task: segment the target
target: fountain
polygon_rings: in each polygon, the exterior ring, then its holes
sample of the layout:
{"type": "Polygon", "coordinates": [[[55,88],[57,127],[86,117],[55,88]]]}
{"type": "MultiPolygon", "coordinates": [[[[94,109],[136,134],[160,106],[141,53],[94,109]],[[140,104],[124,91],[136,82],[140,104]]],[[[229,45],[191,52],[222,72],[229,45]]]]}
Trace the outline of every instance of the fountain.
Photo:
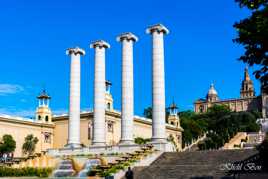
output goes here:
{"type": "Polygon", "coordinates": [[[61,161],[59,165],[58,164],[58,168],[53,172],[53,177],[69,177],[74,176],[75,172],[76,173],[73,167],[73,165],[72,160],[68,159],[64,159],[66,160],[61,161]]]}
{"type": "Polygon", "coordinates": [[[83,177],[87,177],[87,173],[92,169],[92,167],[96,166],[101,165],[101,161],[98,159],[88,159],[85,164],[83,170],[80,171],[78,175],[78,177],[82,178],[83,177]]]}

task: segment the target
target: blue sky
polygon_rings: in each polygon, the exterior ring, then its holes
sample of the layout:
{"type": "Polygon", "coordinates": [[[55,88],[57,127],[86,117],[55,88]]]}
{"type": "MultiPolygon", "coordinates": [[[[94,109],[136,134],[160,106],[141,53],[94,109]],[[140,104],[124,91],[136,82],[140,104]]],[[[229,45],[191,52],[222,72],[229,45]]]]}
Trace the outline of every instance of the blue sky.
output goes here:
{"type": "MultiPolygon", "coordinates": [[[[135,43],[134,54],[135,109],[135,114],[142,114],[144,108],[151,105],[151,37],[144,32],[147,26],[160,22],[167,26],[171,33],[165,37],[166,101],[167,105],[171,103],[173,97],[181,110],[192,109],[194,100],[205,95],[211,82],[214,82],[220,98],[230,98],[239,96],[240,85],[243,74],[244,65],[236,60],[243,52],[242,47],[232,42],[236,34],[232,26],[234,22],[247,16],[248,12],[240,9],[234,0],[220,1],[209,0],[201,1],[191,0],[183,1],[167,0],[163,1],[157,0],[152,1],[140,0],[130,1],[120,0],[114,1],[104,0],[100,1],[74,0],[55,1],[51,0],[35,1],[10,0],[1,2],[0,13],[1,20],[0,33],[0,63],[1,67],[0,74],[0,113],[27,116],[32,116],[37,104],[36,97],[44,86],[52,97],[51,108],[57,113],[67,111],[68,107],[70,58],[64,54],[68,47],[78,46],[86,50],[86,56],[82,58],[82,74],[81,109],[88,109],[93,107],[93,92],[94,52],[89,47],[90,42],[103,38],[111,44],[111,49],[107,50],[106,67],[106,78],[113,83],[112,92],[115,103],[115,108],[120,109],[121,89],[121,46],[115,39],[119,33],[131,31],[139,37],[139,42],[135,43]]],[[[259,94],[259,83],[254,79],[255,86],[259,94]]]]}

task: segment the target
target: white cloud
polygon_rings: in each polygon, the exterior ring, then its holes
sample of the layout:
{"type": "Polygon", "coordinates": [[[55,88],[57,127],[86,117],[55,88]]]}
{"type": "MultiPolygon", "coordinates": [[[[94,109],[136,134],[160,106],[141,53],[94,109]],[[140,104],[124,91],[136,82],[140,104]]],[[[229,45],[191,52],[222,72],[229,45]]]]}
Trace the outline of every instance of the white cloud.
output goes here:
{"type": "MultiPolygon", "coordinates": [[[[0,108],[0,115],[3,115],[1,116],[7,115],[17,117],[30,118],[34,118],[35,116],[35,112],[37,112],[33,109],[17,109],[16,107],[12,106],[5,108],[0,108]]],[[[68,110],[64,109],[57,109],[53,110],[52,108],[52,111],[53,115],[66,115],[68,114],[68,110]]],[[[80,112],[91,111],[92,111],[92,109],[84,108],[80,110],[82,111],[80,112]]]]}
{"type": "Polygon", "coordinates": [[[17,110],[13,108],[0,108],[0,115],[8,115],[16,117],[24,117],[31,118],[35,116],[35,110],[31,109],[17,110]]]}
{"type": "Polygon", "coordinates": [[[14,84],[0,84],[0,96],[1,96],[7,95],[14,94],[24,91],[24,88],[22,86],[14,84]]]}

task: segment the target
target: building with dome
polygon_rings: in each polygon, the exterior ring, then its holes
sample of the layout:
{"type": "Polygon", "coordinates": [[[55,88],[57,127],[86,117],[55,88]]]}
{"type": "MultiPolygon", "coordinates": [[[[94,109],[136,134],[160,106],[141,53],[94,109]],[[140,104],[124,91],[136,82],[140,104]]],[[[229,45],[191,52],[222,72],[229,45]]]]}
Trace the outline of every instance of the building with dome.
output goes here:
{"type": "Polygon", "coordinates": [[[194,110],[196,113],[200,113],[207,112],[208,108],[209,108],[214,105],[224,105],[228,106],[232,111],[240,112],[238,111],[251,111],[253,110],[258,111],[263,113],[263,117],[266,118],[267,99],[267,95],[263,93],[262,92],[260,96],[256,96],[255,93],[253,82],[250,78],[248,71],[248,70],[247,66],[244,71],[244,78],[241,84],[240,95],[240,97],[238,98],[224,99],[220,99],[218,93],[215,88],[214,84],[211,84],[205,99],[201,98],[195,101],[194,106],[194,110]]]}

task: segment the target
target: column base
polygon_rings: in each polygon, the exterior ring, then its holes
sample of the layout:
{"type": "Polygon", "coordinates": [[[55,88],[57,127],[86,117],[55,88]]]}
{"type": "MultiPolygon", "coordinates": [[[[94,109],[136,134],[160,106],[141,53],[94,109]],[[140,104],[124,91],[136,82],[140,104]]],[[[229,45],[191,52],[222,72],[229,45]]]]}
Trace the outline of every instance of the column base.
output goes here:
{"type": "Polygon", "coordinates": [[[121,140],[118,145],[120,146],[125,145],[136,145],[133,140],[121,140]]]}
{"type": "Polygon", "coordinates": [[[165,138],[152,138],[151,141],[151,143],[167,143],[167,139],[165,138]]]}
{"type": "Polygon", "coordinates": [[[153,140],[149,143],[155,147],[153,148],[159,151],[168,152],[176,152],[176,148],[174,148],[174,145],[170,142],[167,141],[167,139],[159,138],[155,139],[157,138],[153,139],[151,139],[153,140]]]}
{"type": "Polygon", "coordinates": [[[132,152],[135,151],[140,150],[141,146],[140,148],[140,145],[136,144],[132,141],[121,141],[118,145],[120,153],[121,152],[126,152],[124,153],[128,152],[132,152]]]}
{"type": "Polygon", "coordinates": [[[93,142],[91,146],[96,147],[102,147],[106,146],[106,143],[104,142],[93,142]]]}
{"type": "Polygon", "coordinates": [[[82,145],[79,143],[69,143],[65,145],[64,148],[74,149],[77,148],[82,148],[82,145]]]}

